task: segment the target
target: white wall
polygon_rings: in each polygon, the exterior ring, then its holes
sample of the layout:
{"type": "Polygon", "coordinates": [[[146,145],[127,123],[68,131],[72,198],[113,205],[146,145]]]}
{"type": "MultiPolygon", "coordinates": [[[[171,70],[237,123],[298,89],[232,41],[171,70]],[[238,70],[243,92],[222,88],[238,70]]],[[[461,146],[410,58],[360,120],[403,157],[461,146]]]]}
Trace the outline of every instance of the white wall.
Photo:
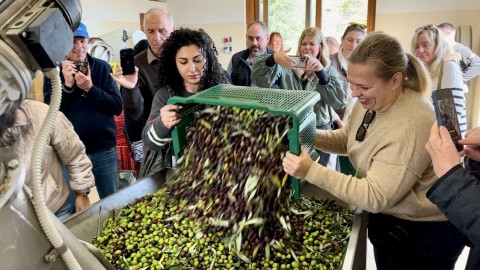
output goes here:
{"type": "Polygon", "coordinates": [[[187,27],[195,29],[202,28],[208,33],[214,42],[219,52],[219,61],[226,70],[232,54],[225,54],[223,51],[223,38],[229,36],[233,37],[233,53],[245,49],[245,21],[246,13],[245,0],[203,0],[199,1],[195,0],[169,0],[167,4],[145,0],[81,0],[83,11],[82,20],[87,26],[91,37],[98,37],[119,29],[140,30],[140,21],[139,13],[145,13],[149,8],[156,7],[164,9],[173,15],[175,23],[178,27],[187,27]]]}
{"type": "Polygon", "coordinates": [[[245,22],[246,13],[245,0],[169,0],[167,4],[169,12],[171,12],[174,16],[176,23],[181,24],[186,24],[190,25],[194,24],[231,23],[245,22]]]}
{"type": "Polygon", "coordinates": [[[237,52],[246,48],[245,34],[246,30],[245,22],[246,14],[245,0],[204,0],[200,1],[184,0],[172,0],[167,3],[169,12],[174,16],[175,24],[180,27],[186,27],[194,29],[201,28],[207,32],[214,42],[219,54],[219,61],[222,65],[224,69],[227,69],[228,64],[232,55],[223,51],[224,42],[223,41],[224,37],[232,37],[233,41],[233,53],[237,52]]]}
{"type": "Polygon", "coordinates": [[[140,30],[140,13],[144,13],[149,9],[155,7],[162,8],[168,11],[166,3],[164,3],[145,0],[80,0],[82,7],[82,20],[87,26],[90,36],[95,37],[118,29],[125,28],[132,30],[140,30]]]}
{"type": "Polygon", "coordinates": [[[416,0],[376,0],[376,14],[388,14],[411,13],[433,12],[442,11],[452,11],[465,10],[480,9],[480,1],[476,0],[420,0],[422,1],[416,0]]]}

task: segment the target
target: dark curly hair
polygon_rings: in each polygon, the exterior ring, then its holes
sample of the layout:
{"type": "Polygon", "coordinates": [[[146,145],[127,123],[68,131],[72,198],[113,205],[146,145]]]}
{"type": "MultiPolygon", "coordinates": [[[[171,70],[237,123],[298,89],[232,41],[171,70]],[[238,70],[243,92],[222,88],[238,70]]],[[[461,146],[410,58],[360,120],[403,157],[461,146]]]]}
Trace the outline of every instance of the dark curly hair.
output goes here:
{"type": "Polygon", "coordinates": [[[204,70],[204,74],[200,82],[198,91],[201,91],[219,84],[229,83],[225,72],[218,61],[217,57],[218,53],[213,41],[203,29],[195,30],[186,28],[182,28],[172,32],[169,38],[163,43],[159,61],[160,61],[159,70],[159,86],[169,86],[174,91],[179,88],[183,87],[184,83],[183,79],[177,69],[175,57],[180,48],[191,45],[195,45],[199,47],[205,60],[204,70]]]}

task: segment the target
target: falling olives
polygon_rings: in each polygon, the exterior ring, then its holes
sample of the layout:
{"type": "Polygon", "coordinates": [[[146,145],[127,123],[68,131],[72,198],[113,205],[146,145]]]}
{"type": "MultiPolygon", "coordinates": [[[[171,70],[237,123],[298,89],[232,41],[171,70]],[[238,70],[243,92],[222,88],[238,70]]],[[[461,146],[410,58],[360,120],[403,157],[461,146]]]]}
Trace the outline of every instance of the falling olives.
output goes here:
{"type": "Polygon", "coordinates": [[[105,222],[102,234],[94,238],[92,242],[100,250],[116,269],[166,269],[174,265],[181,269],[337,269],[342,262],[350,234],[353,212],[337,205],[333,201],[302,197],[297,202],[291,199],[292,193],[282,166],[282,159],[288,148],[287,133],[293,127],[290,118],[284,115],[274,115],[265,111],[217,106],[207,108],[196,113],[193,125],[189,130],[187,143],[183,156],[178,162],[179,168],[167,182],[165,187],[130,204],[105,222]]]}

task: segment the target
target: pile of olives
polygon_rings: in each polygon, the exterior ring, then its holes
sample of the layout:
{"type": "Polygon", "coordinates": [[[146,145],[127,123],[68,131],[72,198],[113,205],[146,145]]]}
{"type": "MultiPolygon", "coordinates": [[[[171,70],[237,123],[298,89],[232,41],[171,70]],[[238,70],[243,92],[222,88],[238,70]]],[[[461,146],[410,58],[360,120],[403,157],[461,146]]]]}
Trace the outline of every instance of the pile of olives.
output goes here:
{"type": "Polygon", "coordinates": [[[285,116],[275,116],[263,111],[221,107],[209,107],[197,113],[182,159],[178,161],[179,168],[164,188],[127,206],[105,222],[103,233],[93,239],[93,243],[117,269],[338,269],[341,264],[350,234],[353,212],[346,208],[337,206],[333,201],[302,197],[296,202],[292,201],[287,178],[281,167],[283,157],[288,149],[287,133],[291,127],[290,119],[285,116]]]}

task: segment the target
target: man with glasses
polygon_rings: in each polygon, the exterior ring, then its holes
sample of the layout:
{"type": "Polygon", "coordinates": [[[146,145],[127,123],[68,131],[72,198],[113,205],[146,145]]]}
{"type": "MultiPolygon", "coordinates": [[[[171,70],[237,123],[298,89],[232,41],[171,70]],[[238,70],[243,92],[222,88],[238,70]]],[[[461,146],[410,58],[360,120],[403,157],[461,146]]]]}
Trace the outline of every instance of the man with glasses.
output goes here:
{"type": "Polygon", "coordinates": [[[145,13],[144,18],[144,31],[146,35],[148,43],[148,48],[135,56],[134,61],[137,68],[134,74],[130,75],[122,75],[122,71],[117,69],[113,77],[121,86],[121,91],[123,99],[123,103],[125,122],[125,127],[128,139],[131,144],[135,161],[140,162],[143,158],[143,144],[141,138],[141,134],[150,113],[153,98],[157,90],[161,87],[158,82],[158,68],[160,63],[158,59],[164,42],[174,30],[174,24],[173,17],[160,8],[152,8],[145,13]]]}
{"type": "Polygon", "coordinates": [[[268,28],[265,23],[258,21],[254,21],[248,26],[247,30],[246,41],[247,49],[239,52],[233,55],[228,67],[228,73],[231,78],[232,84],[242,86],[253,86],[251,79],[251,75],[252,67],[258,56],[265,54],[273,54],[274,52],[266,47],[269,41],[268,28]]]}

